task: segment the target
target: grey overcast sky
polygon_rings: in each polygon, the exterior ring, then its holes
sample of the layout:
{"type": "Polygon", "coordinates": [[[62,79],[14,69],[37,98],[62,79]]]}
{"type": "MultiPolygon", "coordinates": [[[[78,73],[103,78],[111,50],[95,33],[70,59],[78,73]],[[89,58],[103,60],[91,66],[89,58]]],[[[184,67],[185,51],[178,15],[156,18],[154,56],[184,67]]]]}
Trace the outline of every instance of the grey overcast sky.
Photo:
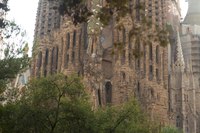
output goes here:
{"type": "MultiPolygon", "coordinates": [[[[20,25],[22,28],[22,29],[26,30],[27,34],[28,41],[30,45],[29,46],[30,50],[32,47],[33,37],[35,24],[36,14],[38,3],[39,0],[9,0],[9,6],[11,10],[10,11],[8,14],[8,19],[13,20],[15,20],[16,24],[20,25]]],[[[187,2],[186,4],[185,0],[180,0],[181,8],[182,8],[181,13],[182,11],[182,17],[184,17],[187,11],[187,2]]]]}

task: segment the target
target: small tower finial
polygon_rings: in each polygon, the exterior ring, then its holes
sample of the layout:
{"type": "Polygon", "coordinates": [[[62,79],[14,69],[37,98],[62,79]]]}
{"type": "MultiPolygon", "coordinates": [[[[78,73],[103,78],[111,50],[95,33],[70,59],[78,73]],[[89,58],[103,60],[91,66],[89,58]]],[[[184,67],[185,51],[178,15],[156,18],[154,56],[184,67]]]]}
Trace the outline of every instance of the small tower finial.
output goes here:
{"type": "Polygon", "coordinates": [[[181,43],[179,31],[177,29],[177,42],[176,53],[176,57],[175,66],[176,68],[182,70],[180,71],[184,71],[185,67],[184,57],[183,56],[181,43]]]}

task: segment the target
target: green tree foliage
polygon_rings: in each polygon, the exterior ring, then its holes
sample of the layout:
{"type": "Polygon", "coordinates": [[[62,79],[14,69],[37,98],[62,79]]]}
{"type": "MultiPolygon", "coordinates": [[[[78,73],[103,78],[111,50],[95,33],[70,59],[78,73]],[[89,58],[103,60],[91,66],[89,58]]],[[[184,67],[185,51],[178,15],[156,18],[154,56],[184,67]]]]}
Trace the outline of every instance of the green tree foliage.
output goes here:
{"type": "Polygon", "coordinates": [[[19,28],[21,27],[17,26],[14,22],[10,22],[0,31],[2,31],[0,45],[0,93],[6,89],[6,84],[16,77],[17,74],[26,67],[28,66],[29,60],[27,53],[28,51],[28,45],[25,40],[25,37],[26,33],[19,28]]]}
{"type": "Polygon", "coordinates": [[[1,0],[0,5],[0,28],[5,28],[8,23],[4,18],[5,15],[9,10],[7,3],[8,3],[8,0],[1,0]]]}
{"type": "Polygon", "coordinates": [[[162,128],[162,133],[182,133],[180,130],[174,127],[170,126],[162,128]]]}
{"type": "Polygon", "coordinates": [[[85,91],[84,87],[79,78],[75,76],[69,77],[62,75],[54,75],[54,76],[45,78],[35,79],[30,82],[20,100],[15,103],[11,103],[4,106],[0,106],[0,132],[5,133],[48,133],[123,133],[128,133],[132,132],[141,133],[160,133],[158,126],[152,122],[148,120],[148,118],[141,110],[139,106],[135,100],[132,100],[120,106],[108,106],[97,110],[93,110],[89,102],[89,99],[85,91]]]}

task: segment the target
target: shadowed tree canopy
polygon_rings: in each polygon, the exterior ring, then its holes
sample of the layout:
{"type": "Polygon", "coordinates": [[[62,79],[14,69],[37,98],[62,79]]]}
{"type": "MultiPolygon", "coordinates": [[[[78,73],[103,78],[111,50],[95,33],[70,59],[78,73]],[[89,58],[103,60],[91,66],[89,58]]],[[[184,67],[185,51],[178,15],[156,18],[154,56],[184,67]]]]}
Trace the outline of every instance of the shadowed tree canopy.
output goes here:
{"type": "Polygon", "coordinates": [[[96,110],[92,110],[92,107],[89,102],[89,98],[82,83],[80,78],[75,76],[65,76],[60,74],[44,78],[37,79],[33,79],[24,90],[21,96],[21,99],[13,103],[8,104],[4,106],[0,106],[0,131],[3,133],[67,133],[128,133],[162,133],[159,125],[155,122],[150,121],[135,100],[130,100],[130,101],[119,106],[109,106],[96,110]]]}

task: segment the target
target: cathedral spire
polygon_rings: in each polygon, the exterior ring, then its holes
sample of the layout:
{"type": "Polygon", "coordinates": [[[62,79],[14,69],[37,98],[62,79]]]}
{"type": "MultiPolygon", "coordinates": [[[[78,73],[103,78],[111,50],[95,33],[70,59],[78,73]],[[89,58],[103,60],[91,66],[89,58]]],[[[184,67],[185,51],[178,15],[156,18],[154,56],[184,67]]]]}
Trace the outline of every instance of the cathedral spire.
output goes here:
{"type": "Polygon", "coordinates": [[[176,55],[176,59],[175,66],[176,68],[182,70],[180,71],[184,71],[185,66],[184,57],[183,56],[181,43],[179,31],[177,31],[177,40],[176,55]]]}
{"type": "Polygon", "coordinates": [[[183,23],[188,24],[196,25],[200,25],[200,0],[188,0],[188,10],[187,14],[183,23]]]}

